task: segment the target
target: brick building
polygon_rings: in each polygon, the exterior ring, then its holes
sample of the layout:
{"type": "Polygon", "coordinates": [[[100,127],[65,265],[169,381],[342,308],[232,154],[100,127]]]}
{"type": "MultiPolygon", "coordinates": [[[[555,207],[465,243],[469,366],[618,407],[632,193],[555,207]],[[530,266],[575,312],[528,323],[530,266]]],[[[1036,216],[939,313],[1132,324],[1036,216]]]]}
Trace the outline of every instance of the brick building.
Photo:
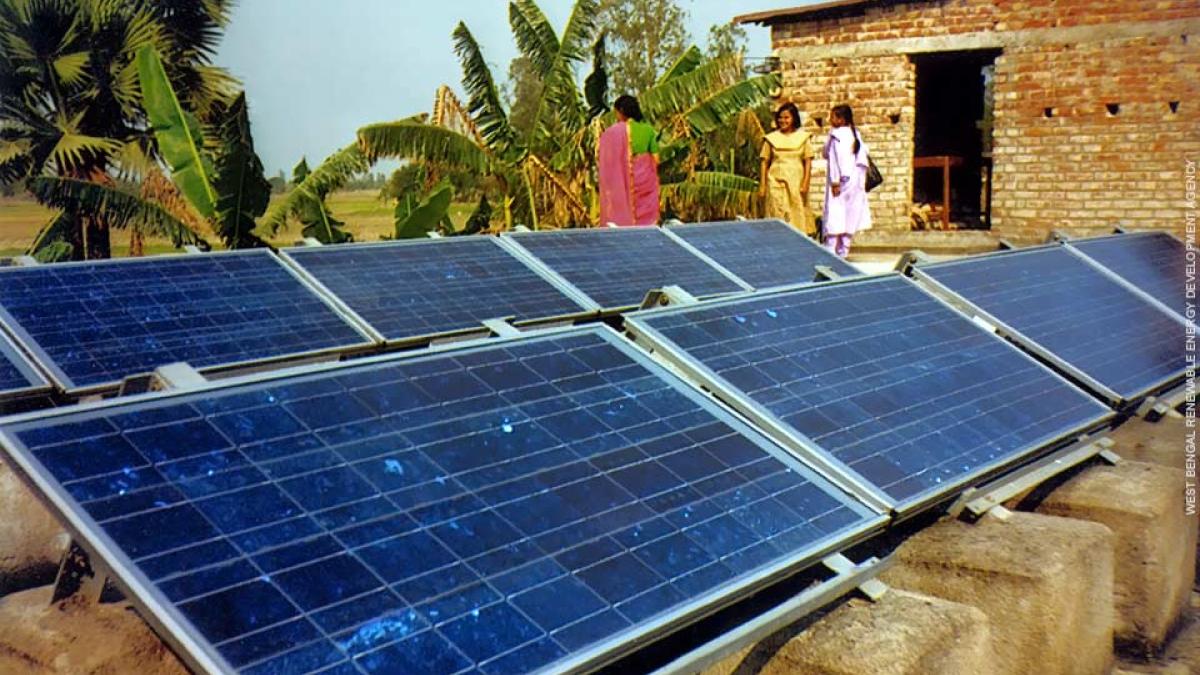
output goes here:
{"type": "MultiPolygon", "coordinates": [[[[951,218],[959,228],[990,228],[997,234],[1026,242],[1043,240],[1051,228],[1106,229],[1117,223],[1133,228],[1169,228],[1182,232],[1188,207],[1184,199],[1186,160],[1200,161],[1200,0],[839,0],[834,2],[740,16],[734,21],[769,25],[784,80],[782,99],[796,101],[817,133],[828,131],[826,116],[831,105],[848,102],[887,182],[870,196],[878,236],[911,228],[911,205],[942,202],[943,170],[920,167],[951,156],[951,218]]],[[[821,199],[822,173],[813,180],[815,201],[821,199]]]]}

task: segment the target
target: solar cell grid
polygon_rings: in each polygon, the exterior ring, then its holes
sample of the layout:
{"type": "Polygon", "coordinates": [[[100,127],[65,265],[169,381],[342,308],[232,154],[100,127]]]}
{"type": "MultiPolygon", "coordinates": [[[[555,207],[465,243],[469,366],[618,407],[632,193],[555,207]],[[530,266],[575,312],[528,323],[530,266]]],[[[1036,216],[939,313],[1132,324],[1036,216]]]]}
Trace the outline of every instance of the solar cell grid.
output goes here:
{"type": "Polygon", "coordinates": [[[1034,347],[1065,364],[1114,401],[1134,399],[1184,374],[1184,324],[1059,245],[920,266],[915,273],[970,303],[1034,347]]]}
{"type": "Polygon", "coordinates": [[[607,330],[581,329],[404,361],[391,359],[288,378],[4,425],[0,434],[18,466],[49,476],[116,545],[166,602],[187,618],[204,641],[241,673],[310,672],[334,666],[349,672],[518,672],[582,664],[622,642],[754,582],[760,575],[809,558],[881,519],[678,383],[666,380],[607,330]]]}
{"type": "Polygon", "coordinates": [[[1068,245],[1162,303],[1175,313],[1185,317],[1187,304],[1186,291],[1186,251],[1183,243],[1165,232],[1124,234],[1107,237],[1069,241],[1068,245]]]}
{"type": "Polygon", "coordinates": [[[198,369],[365,344],[366,340],[267,251],[170,256],[0,269],[0,310],[20,340],[26,344],[66,390],[114,384],[128,376],[143,373],[170,362],[187,361],[198,369]]]}
{"type": "Polygon", "coordinates": [[[491,237],[464,237],[439,240],[289,249],[283,254],[297,263],[389,341],[420,337],[480,328],[482,320],[512,318],[517,322],[584,314],[586,310],[522,263],[491,237]]]}
{"type": "Polygon", "coordinates": [[[742,291],[742,286],[673,240],[657,227],[625,227],[581,229],[508,234],[504,236],[521,247],[605,309],[616,309],[636,306],[642,302],[647,292],[676,284],[692,295],[699,297],[742,291]]]}
{"type": "Polygon", "coordinates": [[[900,277],[891,277],[822,285],[802,290],[629,315],[626,326],[681,363],[697,370],[745,412],[800,438],[808,450],[857,475],[884,500],[905,509],[937,497],[966,481],[1111,414],[1107,409],[1009,345],[986,332],[900,277]]]}
{"type": "Polygon", "coordinates": [[[816,265],[828,266],[841,276],[859,276],[858,270],[787,224],[777,220],[737,221],[682,225],[669,227],[668,231],[680,237],[755,288],[765,288],[814,282],[816,265]]]}

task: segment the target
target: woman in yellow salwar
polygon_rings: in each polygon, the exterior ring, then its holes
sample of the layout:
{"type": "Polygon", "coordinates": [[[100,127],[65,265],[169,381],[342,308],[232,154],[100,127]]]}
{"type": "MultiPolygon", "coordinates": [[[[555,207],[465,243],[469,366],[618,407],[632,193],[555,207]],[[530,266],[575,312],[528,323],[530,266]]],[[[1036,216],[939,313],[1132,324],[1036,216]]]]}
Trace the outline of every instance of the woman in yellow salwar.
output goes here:
{"type": "Polygon", "coordinates": [[[766,217],[787,221],[801,231],[811,236],[816,236],[814,220],[808,207],[808,198],[811,176],[811,167],[814,153],[811,147],[811,134],[800,129],[800,116],[797,106],[789,101],[778,108],[775,114],[776,130],[765,136],[761,154],[760,187],[760,196],[766,199],[766,217]]]}

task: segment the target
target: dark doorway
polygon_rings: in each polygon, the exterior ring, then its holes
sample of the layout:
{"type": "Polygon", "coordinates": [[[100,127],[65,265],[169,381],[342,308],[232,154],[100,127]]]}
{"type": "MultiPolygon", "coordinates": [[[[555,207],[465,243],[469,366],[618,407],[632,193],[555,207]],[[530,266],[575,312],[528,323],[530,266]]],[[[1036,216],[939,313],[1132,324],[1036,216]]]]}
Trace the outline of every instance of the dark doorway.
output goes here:
{"type": "Polygon", "coordinates": [[[978,50],[912,55],[916,71],[913,199],[919,210],[928,215],[928,227],[941,228],[946,221],[954,228],[986,228],[990,226],[990,188],[994,62],[1000,50],[978,50]],[[948,217],[943,218],[944,188],[947,171],[950,191],[948,217]]]}

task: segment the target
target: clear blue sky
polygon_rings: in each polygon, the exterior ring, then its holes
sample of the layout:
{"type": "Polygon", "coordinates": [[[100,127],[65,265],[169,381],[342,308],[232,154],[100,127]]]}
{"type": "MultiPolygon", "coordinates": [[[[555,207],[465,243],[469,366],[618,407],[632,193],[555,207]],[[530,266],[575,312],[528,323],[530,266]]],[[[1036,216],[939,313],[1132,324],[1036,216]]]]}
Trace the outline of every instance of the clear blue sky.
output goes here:
{"type": "MultiPolygon", "coordinates": [[[[314,166],[332,152],[352,141],[357,127],[430,111],[437,87],[445,82],[459,91],[460,68],[452,49],[451,32],[459,20],[466,22],[500,80],[517,53],[508,25],[506,0],[241,0],[234,12],[216,60],[243,81],[247,94],[256,148],[269,176],[282,168],[287,174],[302,155],[314,166]]],[[[676,0],[690,14],[687,27],[694,41],[703,47],[710,25],[728,22],[735,14],[807,4],[815,0],[676,0]]],[[[768,29],[747,25],[749,56],[766,56],[770,49],[768,29]]],[[[568,0],[541,0],[539,4],[560,31],[573,3],[568,0]]]]}

